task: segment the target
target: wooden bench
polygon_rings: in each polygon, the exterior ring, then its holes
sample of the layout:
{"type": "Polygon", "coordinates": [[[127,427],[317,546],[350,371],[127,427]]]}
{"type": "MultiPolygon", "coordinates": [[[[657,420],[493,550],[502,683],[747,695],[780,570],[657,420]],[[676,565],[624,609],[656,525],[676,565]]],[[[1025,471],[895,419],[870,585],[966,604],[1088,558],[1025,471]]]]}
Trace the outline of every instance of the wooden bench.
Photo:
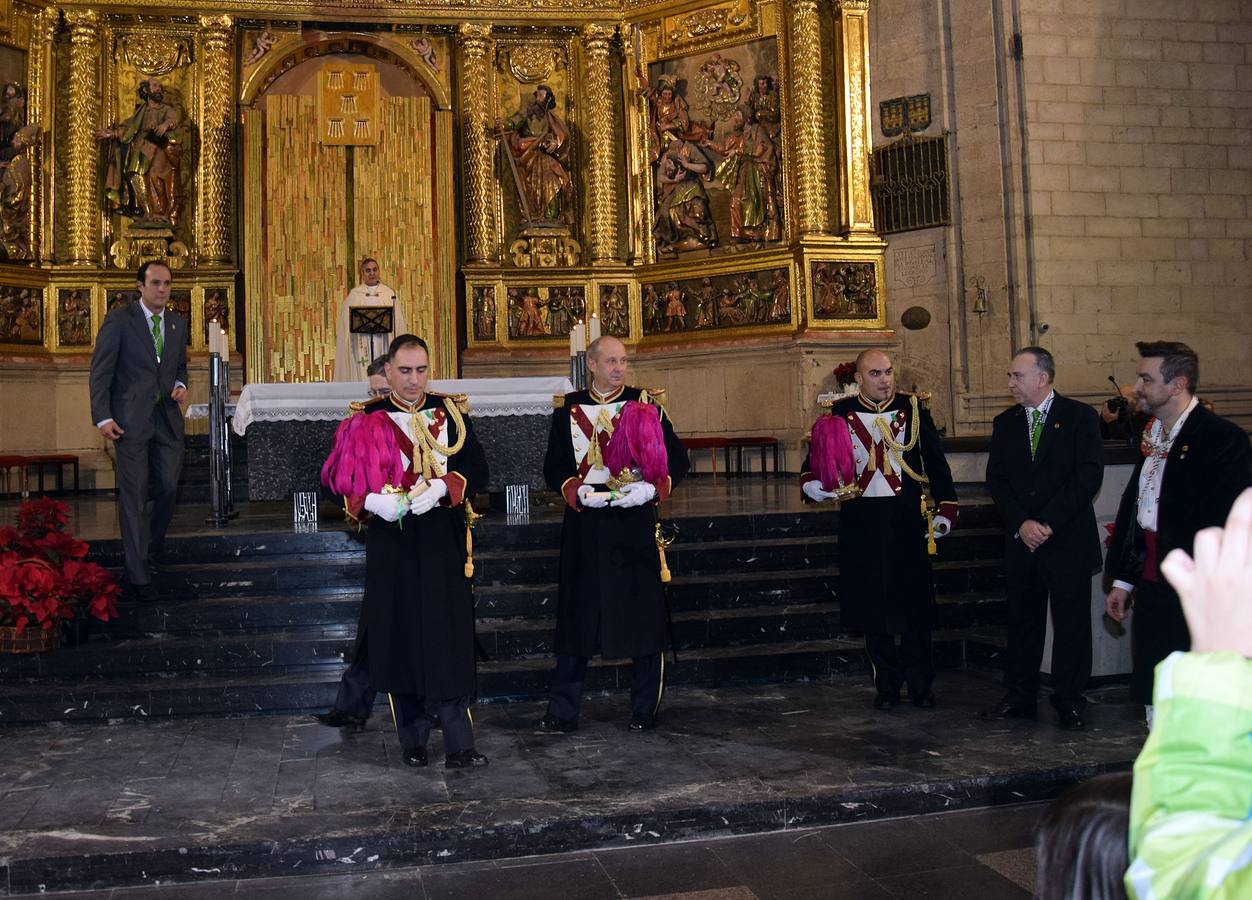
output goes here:
{"type": "Polygon", "coordinates": [[[727,439],[723,437],[700,437],[698,438],[680,438],[681,443],[689,451],[706,449],[710,451],[711,469],[713,480],[717,478],[717,450],[724,450],[726,454],[726,461],[729,466],[729,452],[727,439]]]}
{"type": "Polygon", "coordinates": [[[18,479],[18,488],[16,492],[23,496],[27,494],[26,478],[27,474],[28,457],[17,455],[2,455],[0,459],[0,471],[3,477],[3,490],[5,494],[10,493],[10,480],[13,469],[17,469],[18,479]]]}
{"type": "Polygon", "coordinates": [[[44,484],[45,474],[51,467],[55,473],[56,492],[60,493],[64,491],[64,466],[71,465],[73,474],[73,490],[76,494],[79,490],[79,456],[72,454],[45,454],[27,457],[27,466],[35,468],[38,480],[38,492],[42,494],[45,490],[44,484]]]}
{"type": "Polygon", "coordinates": [[[779,465],[779,442],[777,438],[770,436],[748,436],[746,437],[734,437],[726,439],[726,470],[729,477],[732,473],[730,462],[730,451],[734,449],[736,456],[736,473],[741,476],[746,474],[743,463],[743,452],[745,448],[751,449],[759,447],[761,455],[761,476],[768,474],[766,466],[766,450],[772,450],[773,460],[773,470],[776,477],[780,474],[779,465]]]}

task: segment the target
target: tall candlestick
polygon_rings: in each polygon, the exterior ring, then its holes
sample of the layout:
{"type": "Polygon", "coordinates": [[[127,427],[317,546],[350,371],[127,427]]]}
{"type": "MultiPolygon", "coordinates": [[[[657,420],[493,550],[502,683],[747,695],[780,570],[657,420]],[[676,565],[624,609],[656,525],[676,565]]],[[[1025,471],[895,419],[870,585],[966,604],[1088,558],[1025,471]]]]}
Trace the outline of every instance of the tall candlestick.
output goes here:
{"type": "Polygon", "coordinates": [[[220,330],[221,351],[221,358],[224,363],[229,363],[230,357],[230,346],[229,335],[224,330],[220,330]]]}
{"type": "Polygon", "coordinates": [[[575,347],[577,352],[586,352],[586,331],[584,321],[578,320],[575,330],[576,332],[576,342],[575,347]]]}
{"type": "Polygon", "coordinates": [[[577,354],[577,340],[576,338],[577,326],[571,328],[569,334],[569,349],[571,358],[577,354]]]}
{"type": "Polygon", "coordinates": [[[590,320],[589,327],[589,340],[594,341],[601,336],[601,324],[597,313],[593,313],[590,320]]]}

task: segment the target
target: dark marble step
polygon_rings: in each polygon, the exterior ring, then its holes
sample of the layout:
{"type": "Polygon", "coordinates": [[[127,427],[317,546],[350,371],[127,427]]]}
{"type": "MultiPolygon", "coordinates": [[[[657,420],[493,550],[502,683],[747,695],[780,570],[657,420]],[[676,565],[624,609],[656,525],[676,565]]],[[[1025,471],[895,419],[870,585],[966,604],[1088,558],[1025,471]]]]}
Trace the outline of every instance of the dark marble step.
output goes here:
{"type": "MultiPolygon", "coordinates": [[[[188,673],[186,677],[159,677],[50,679],[8,684],[0,694],[0,724],[63,721],[88,721],[169,716],[278,714],[322,709],[332,704],[343,665],[330,663],[295,672],[188,673]]],[[[736,647],[722,647],[679,650],[677,662],[666,656],[666,680],[671,685],[705,686],[828,680],[841,676],[867,674],[868,665],[860,639],[834,638],[736,647]]],[[[550,656],[523,659],[493,660],[479,665],[478,696],[488,700],[538,699],[545,695],[552,666],[550,656]]],[[[631,662],[594,660],[587,673],[588,691],[630,690],[631,662]]],[[[959,632],[936,632],[933,646],[937,667],[954,669],[964,661],[963,639],[959,632]]]]}

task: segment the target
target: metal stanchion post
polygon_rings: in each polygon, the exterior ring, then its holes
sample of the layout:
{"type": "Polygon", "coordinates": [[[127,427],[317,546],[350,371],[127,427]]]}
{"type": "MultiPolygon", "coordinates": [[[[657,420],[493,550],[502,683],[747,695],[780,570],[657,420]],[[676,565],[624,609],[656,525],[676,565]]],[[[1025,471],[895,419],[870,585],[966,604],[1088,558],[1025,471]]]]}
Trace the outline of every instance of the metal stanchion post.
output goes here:
{"type": "Polygon", "coordinates": [[[210,513],[205,523],[219,528],[228,522],[227,515],[224,472],[226,464],[226,452],[222,444],[226,434],[224,429],[226,412],[222,387],[225,366],[219,354],[211,352],[209,360],[209,426],[210,448],[210,513]]]}

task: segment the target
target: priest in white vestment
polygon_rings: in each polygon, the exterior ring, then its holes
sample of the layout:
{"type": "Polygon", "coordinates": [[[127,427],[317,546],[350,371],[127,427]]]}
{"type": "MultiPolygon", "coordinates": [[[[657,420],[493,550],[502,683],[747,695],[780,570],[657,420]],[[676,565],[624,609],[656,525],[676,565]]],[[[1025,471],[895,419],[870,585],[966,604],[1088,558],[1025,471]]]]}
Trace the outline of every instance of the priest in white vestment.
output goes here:
{"type": "Polygon", "coordinates": [[[367,367],[376,357],[386,352],[392,339],[407,330],[402,308],[393,289],[380,281],[380,268],[378,262],[370,257],[360,263],[361,283],[354,287],[342,301],[336,321],[336,339],[334,381],[367,381],[367,367]],[[354,307],[389,307],[393,308],[391,332],[370,334],[352,334],[350,310],[354,307]]]}

